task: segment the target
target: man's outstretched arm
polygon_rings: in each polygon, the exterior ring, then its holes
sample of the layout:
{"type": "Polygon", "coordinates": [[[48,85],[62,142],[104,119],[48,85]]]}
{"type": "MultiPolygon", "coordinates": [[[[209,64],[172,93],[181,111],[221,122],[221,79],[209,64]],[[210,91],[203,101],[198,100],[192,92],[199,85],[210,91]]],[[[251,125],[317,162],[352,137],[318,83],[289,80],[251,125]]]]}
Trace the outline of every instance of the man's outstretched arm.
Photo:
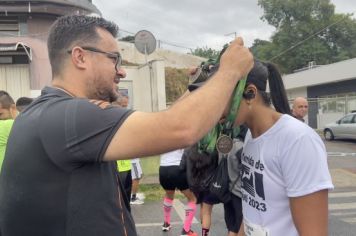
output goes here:
{"type": "Polygon", "coordinates": [[[253,66],[253,57],[249,50],[243,46],[243,42],[241,38],[237,38],[229,47],[221,57],[219,70],[215,74],[206,84],[196,91],[184,98],[178,101],[171,107],[164,111],[153,113],[135,112],[126,119],[113,138],[104,156],[104,160],[112,160],[142,156],[154,155],[172,150],[189,146],[195,143],[201,138],[217,123],[230,99],[236,85],[238,81],[250,71],[253,66]]]}

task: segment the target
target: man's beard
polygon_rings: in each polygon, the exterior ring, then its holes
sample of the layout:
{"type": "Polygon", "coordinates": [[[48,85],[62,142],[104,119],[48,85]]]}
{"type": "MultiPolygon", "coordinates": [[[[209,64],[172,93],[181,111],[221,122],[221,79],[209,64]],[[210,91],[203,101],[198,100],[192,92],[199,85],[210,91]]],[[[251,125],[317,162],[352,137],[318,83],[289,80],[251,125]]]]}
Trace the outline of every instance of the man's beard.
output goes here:
{"type": "Polygon", "coordinates": [[[96,94],[97,99],[107,101],[111,103],[117,100],[118,98],[118,94],[113,90],[110,91],[106,90],[98,90],[97,89],[96,94]]]}
{"type": "Polygon", "coordinates": [[[114,90],[114,88],[110,86],[104,86],[102,82],[100,82],[104,80],[97,79],[94,83],[87,84],[89,93],[88,96],[89,99],[93,99],[106,101],[111,103],[117,100],[119,96],[118,92],[114,90]]]}
{"type": "Polygon", "coordinates": [[[113,89],[103,88],[92,88],[88,91],[90,91],[87,96],[89,99],[93,99],[106,101],[111,103],[117,100],[119,96],[119,94],[115,91],[113,89]]]}

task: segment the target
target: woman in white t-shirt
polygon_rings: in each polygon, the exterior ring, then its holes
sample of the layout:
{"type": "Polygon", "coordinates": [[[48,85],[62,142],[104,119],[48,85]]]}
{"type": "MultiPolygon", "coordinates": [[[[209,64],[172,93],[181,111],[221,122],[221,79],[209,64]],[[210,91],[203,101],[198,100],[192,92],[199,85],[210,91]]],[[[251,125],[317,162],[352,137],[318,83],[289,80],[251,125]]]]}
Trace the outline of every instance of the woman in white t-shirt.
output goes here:
{"type": "Polygon", "coordinates": [[[255,61],[254,67],[248,75],[246,86],[235,123],[235,125],[246,124],[249,129],[244,142],[242,157],[242,192],[244,227],[246,235],[271,236],[287,235],[292,236],[301,235],[326,236],[328,232],[328,190],[333,188],[327,162],[327,156],[324,144],[318,134],[307,125],[290,116],[290,109],[282,79],[276,67],[272,64],[255,61]],[[267,81],[268,80],[270,93],[266,93],[267,81]]]}
{"type": "Polygon", "coordinates": [[[179,149],[174,151],[162,154],[160,158],[159,179],[161,185],[165,191],[165,195],[163,200],[163,204],[164,222],[162,226],[162,231],[169,231],[171,227],[170,221],[171,217],[171,209],[172,209],[175,192],[176,188],[184,194],[188,201],[186,205],[185,212],[185,218],[181,236],[187,235],[188,236],[197,236],[197,234],[191,230],[191,225],[195,215],[196,211],[196,198],[194,194],[190,191],[187,179],[185,170],[180,168],[180,164],[184,150],[183,149],[179,149]]]}

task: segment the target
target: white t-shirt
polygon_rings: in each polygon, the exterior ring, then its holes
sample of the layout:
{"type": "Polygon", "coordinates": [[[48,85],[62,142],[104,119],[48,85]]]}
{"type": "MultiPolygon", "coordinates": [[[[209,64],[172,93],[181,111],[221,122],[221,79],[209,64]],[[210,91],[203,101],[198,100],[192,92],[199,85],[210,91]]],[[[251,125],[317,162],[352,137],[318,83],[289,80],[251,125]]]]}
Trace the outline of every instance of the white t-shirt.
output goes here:
{"type": "Polygon", "coordinates": [[[160,159],[160,166],[179,166],[181,161],[182,155],[183,155],[184,149],[179,149],[167,153],[161,154],[160,159]]]}
{"type": "Polygon", "coordinates": [[[131,163],[137,164],[138,163],[139,165],[140,161],[140,158],[133,158],[135,159],[131,159],[131,163]]]}
{"type": "Polygon", "coordinates": [[[332,189],[333,186],[327,163],[327,156],[324,144],[318,134],[307,125],[288,115],[283,115],[272,127],[260,136],[253,139],[249,130],[246,136],[242,156],[242,192],[244,221],[260,228],[269,232],[268,236],[276,236],[283,235],[294,236],[298,235],[296,228],[293,221],[289,205],[289,197],[297,197],[306,195],[324,189],[332,189]]]}

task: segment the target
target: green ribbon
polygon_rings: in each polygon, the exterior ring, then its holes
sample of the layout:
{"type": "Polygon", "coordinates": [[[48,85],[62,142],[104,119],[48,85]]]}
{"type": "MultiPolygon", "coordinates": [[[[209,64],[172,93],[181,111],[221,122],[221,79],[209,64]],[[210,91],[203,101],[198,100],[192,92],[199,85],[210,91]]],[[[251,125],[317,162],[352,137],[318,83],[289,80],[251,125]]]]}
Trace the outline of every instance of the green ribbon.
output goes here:
{"type": "Polygon", "coordinates": [[[246,76],[244,79],[240,80],[234,91],[234,95],[226,121],[222,124],[218,124],[207,134],[199,141],[198,146],[198,150],[200,153],[204,152],[211,153],[215,150],[218,137],[223,134],[229,136],[232,138],[236,138],[240,131],[239,127],[232,128],[236,119],[237,113],[239,109],[246,83],[246,76]]]}

